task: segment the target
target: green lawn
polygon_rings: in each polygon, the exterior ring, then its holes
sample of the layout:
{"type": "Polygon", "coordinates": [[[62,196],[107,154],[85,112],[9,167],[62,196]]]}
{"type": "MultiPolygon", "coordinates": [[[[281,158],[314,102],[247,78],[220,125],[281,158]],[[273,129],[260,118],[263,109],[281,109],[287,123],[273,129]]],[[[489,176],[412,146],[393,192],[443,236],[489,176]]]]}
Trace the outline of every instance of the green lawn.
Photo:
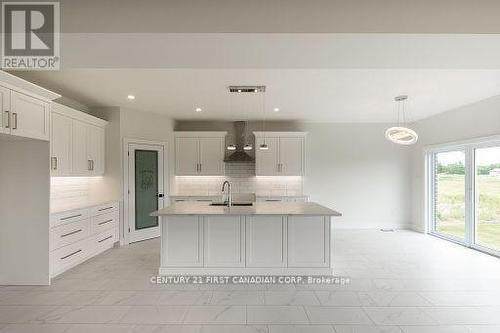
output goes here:
{"type": "MultiPolygon", "coordinates": [[[[437,206],[437,230],[441,232],[463,238],[464,236],[464,225],[465,207],[464,202],[465,190],[464,192],[465,184],[464,175],[460,175],[438,174],[437,191],[438,195],[437,206]]],[[[479,196],[477,201],[478,209],[477,242],[481,245],[500,250],[500,176],[479,175],[476,178],[479,196]]]]}

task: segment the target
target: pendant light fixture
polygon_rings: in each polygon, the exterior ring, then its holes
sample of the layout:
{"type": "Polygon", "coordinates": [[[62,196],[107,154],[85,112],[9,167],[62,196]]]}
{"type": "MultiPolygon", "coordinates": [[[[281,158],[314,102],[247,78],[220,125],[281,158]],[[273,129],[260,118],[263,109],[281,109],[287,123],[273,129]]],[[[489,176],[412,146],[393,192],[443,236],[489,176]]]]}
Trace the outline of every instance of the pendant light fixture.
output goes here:
{"type": "Polygon", "coordinates": [[[417,133],[413,130],[407,127],[406,117],[405,110],[405,103],[408,98],[409,97],[406,95],[395,96],[396,105],[398,116],[398,126],[393,127],[389,128],[385,131],[385,137],[390,141],[397,144],[404,145],[411,145],[416,143],[418,139],[417,133]]]}
{"type": "Polygon", "coordinates": [[[265,151],[270,149],[266,142],[265,127],[266,116],[265,107],[265,96],[266,95],[262,94],[262,103],[263,117],[262,126],[262,130],[264,133],[263,139],[263,143],[259,146],[259,150],[265,151]]]}

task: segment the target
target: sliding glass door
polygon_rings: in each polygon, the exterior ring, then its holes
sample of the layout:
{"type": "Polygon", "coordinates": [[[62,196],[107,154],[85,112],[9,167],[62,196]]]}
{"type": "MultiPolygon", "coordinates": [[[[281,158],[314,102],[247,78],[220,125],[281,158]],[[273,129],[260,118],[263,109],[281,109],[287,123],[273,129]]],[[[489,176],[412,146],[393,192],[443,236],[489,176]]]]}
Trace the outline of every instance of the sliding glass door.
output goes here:
{"type": "Polygon", "coordinates": [[[462,244],[471,247],[500,256],[500,138],[493,141],[478,141],[438,147],[429,150],[427,156],[428,178],[427,203],[427,212],[430,233],[462,244]]]}
{"type": "Polygon", "coordinates": [[[480,246],[500,252],[500,146],[494,147],[479,148],[475,149],[475,173],[476,171],[475,192],[476,219],[475,232],[475,243],[480,246]]]}
{"type": "Polygon", "coordinates": [[[461,240],[465,240],[466,231],[465,222],[465,196],[466,192],[465,179],[465,151],[449,151],[436,153],[434,157],[435,164],[434,177],[434,200],[435,208],[434,213],[435,225],[434,231],[443,235],[461,240]]]}

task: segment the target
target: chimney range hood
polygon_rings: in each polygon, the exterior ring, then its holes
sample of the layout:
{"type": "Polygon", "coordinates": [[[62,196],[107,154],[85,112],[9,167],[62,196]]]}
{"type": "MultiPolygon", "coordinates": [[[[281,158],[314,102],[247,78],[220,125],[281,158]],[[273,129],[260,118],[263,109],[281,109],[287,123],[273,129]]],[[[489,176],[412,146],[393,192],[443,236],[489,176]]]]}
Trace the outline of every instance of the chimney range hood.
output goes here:
{"type": "Polygon", "coordinates": [[[224,162],[229,163],[255,163],[255,159],[247,153],[244,149],[245,145],[246,133],[246,122],[242,121],[235,121],[234,124],[234,130],[235,142],[236,150],[231,154],[227,156],[224,160],[224,162]]]}

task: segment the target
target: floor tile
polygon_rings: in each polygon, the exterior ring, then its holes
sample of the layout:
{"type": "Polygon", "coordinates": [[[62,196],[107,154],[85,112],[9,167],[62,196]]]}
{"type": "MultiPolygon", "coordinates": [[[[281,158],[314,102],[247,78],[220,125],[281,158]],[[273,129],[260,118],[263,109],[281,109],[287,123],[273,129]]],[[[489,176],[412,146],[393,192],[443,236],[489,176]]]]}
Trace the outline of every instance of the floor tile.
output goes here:
{"type": "Polygon", "coordinates": [[[195,306],[189,307],[182,322],[190,324],[194,323],[207,324],[246,324],[246,315],[245,306],[238,306],[227,305],[223,306],[195,306]]]}
{"type": "Polygon", "coordinates": [[[307,314],[311,322],[315,324],[328,324],[326,323],[335,324],[370,324],[372,323],[368,317],[361,308],[351,307],[318,307],[308,306],[306,308],[307,314]]]}
{"type": "Polygon", "coordinates": [[[304,309],[302,306],[247,306],[247,322],[251,324],[305,324],[310,323],[304,309]]]}

